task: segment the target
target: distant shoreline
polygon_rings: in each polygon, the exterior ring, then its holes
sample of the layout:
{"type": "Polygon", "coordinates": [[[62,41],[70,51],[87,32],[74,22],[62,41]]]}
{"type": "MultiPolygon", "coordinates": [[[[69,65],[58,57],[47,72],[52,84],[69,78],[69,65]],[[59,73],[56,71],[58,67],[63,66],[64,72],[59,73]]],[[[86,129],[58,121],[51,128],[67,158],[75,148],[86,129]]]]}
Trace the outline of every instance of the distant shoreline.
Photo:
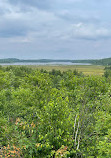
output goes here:
{"type": "Polygon", "coordinates": [[[33,63],[32,65],[36,64],[37,66],[39,62],[40,66],[42,63],[43,65],[46,64],[56,63],[56,65],[60,63],[60,64],[64,65],[64,63],[67,65],[72,65],[70,64],[74,65],[72,64],[76,65],[74,64],[80,65],[78,64],[82,65],[80,64],[86,65],[84,64],[89,65],[111,65],[111,58],[98,59],[94,59],[78,60],[63,60],[65,59],[61,60],[48,59],[44,59],[30,60],[31,59],[27,60],[20,59],[14,58],[8,58],[4,59],[0,59],[0,65],[3,64],[7,65],[11,64],[9,65],[15,65],[13,64],[20,63],[17,65],[26,65],[29,63],[33,63]],[[26,62],[27,64],[25,64],[26,62]]]}

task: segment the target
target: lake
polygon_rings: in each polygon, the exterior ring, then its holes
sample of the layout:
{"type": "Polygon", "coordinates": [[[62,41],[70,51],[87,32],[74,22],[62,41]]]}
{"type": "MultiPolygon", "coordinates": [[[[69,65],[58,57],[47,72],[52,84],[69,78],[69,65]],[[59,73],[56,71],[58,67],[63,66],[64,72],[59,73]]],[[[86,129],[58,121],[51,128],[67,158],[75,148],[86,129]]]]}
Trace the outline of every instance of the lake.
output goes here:
{"type": "Polygon", "coordinates": [[[18,62],[14,63],[0,63],[0,65],[50,65],[48,66],[53,65],[92,65],[88,63],[79,63],[65,62],[51,62],[47,63],[43,62],[45,63],[41,62],[18,62]]]}

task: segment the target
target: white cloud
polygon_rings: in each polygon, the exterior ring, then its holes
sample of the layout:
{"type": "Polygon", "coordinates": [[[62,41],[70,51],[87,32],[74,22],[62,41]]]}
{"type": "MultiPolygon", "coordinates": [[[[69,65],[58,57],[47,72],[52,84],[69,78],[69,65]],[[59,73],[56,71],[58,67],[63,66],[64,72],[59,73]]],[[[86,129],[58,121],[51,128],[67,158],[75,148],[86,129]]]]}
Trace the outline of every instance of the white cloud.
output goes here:
{"type": "Polygon", "coordinates": [[[77,23],[79,24],[74,24],[73,27],[73,37],[78,38],[88,39],[91,40],[89,39],[95,40],[109,38],[111,38],[111,29],[100,26],[98,26],[93,24],[89,24],[77,23]]]}

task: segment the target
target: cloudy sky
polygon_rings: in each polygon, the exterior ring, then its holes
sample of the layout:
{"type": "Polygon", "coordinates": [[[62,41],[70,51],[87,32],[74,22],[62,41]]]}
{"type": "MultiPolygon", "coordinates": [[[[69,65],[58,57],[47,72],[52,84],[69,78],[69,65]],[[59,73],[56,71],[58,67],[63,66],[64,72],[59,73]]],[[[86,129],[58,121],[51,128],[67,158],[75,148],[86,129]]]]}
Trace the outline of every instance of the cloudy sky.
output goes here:
{"type": "Polygon", "coordinates": [[[111,57],[111,0],[0,0],[0,58],[8,58],[31,59],[84,59],[95,59],[102,58],[111,57]]]}

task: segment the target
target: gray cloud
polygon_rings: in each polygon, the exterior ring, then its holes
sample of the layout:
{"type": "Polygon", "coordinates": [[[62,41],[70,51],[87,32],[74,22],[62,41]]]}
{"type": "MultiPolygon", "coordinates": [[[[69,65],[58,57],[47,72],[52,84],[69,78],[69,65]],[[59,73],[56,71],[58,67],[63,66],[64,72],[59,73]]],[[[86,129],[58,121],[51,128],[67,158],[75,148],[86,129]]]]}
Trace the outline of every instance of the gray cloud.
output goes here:
{"type": "MultiPolygon", "coordinates": [[[[20,56],[32,55],[37,58],[43,55],[46,57],[45,53],[47,52],[49,58],[54,56],[54,53],[60,57],[65,56],[68,58],[68,54],[73,57],[77,56],[74,53],[76,52],[82,56],[88,51],[92,51],[96,55],[97,51],[105,51],[105,43],[111,40],[111,31],[110,26],[111,26],[109,10],[104,12],[104,5],[107,6],[111,4],[110,1],[106,2],[102,0],[101,4],[96,0],[53,0],[55,1],[49,0],[0,0],[0,37],[1,49],[0,47],[1,52],[7,53],[8,51],[13,52],[13,51],[17,53],[21,52],[20,56]],[[69,53],[66,55],[62,54],[65,52],[69,53]],[[99,42],[103,44],[99,44],[93,44],[99,42]],[[7,48],[4,47],[6,44],[7,48]],[[84,54],[82,54],[84,49],[84,54]],[[100,41],[104,41],[103,43],[100,41]]],[[[107,47],[107,51],[110,50],[110,47],[107,47]]],[[[108,46],[111,44],[107,44],[108,46]]]]}
{"type": "MultiPolygon", "coordinates": [[[[5,0],[0,3],[0,12],[1,10],[0,17],[1,15],[0,24],[0,37],[4,37],[5,38],[9,37],[10,38],[15,37],[19,36],[18,37],[22,36],[27,37],[30,33],[30,32],[39,32],[39,36],[43,36],[43,30],[47,30],[46,31],[44,31],[49,33],[48,29],[49,30],[53,22],[53,25],[57,19],[55,15],[51,12],[46,11],[44,10],[40,10],[37,8],[32,8],[34,9],[29,8],[28,10],[28,7],[26,12],[25,12],[21,10],[21,5],[12,5],[12,3],[7,3],[7,1],[5,0]]],[[[33,1],[32,4],[37,3],[38,5],[39,1],[33,1]]],[[[29,3],[28,5],[31,7],[29,4],[30,4],[31,1],[28,1],[29,3]]],[[[13,1],[14,4],[14,2],[16,3],[18,1],[13,1]]],[[[23,3],[21,2],[23,1],[19,1],[19,3],[23,3]]],[[[41,0],[40,2],[41,6],[42,6],[41,0]]],[[[33,33],[34,37],[35,37],[34,33],[33,33]]],[[[22,2],[24,3],[27,1],[22,2]]],[[[48,0],[44,0],[46,1],[48,0]]]]}
{"type": "Polygon", "coordinates": [[[25,36],[27,35],[28,29],[25,25],[20,24],[17,20],[16,24],[14,20],[14,24],[12,21],[12,23],[8,23],[9,22],[2,24],[2,27],[0,29],[0,39],[2,37],[6,38],[9,37],[10,39],[10,37],[25,36]],[[8,26],[7,28],[7,23],[8,25],[8,26]]]}
{"type": "Polygon", "coordinates": [[[67,10],[63,10],[60,12],[55,13],[55,15],[64,20],[68,21],[70,23],[76,23],[80,22],[87,23],[97,23],[95,24],[99,23],[98,24],[100,23],[100,18],[96,16],[92,15],[94,16],[89,16],[88,14],[86,15],[81,14],[83,13],[78,13],[78,14],[74,12],[67,10]]]}
{"type": "Polygon", "coordinates": [[[34,7],[42,9],[49,9],[50,7],[50,0],[8,0],[9,2],[10,3],[14,5],[18,5],[25,8],[28,7],[34,7]]]}

